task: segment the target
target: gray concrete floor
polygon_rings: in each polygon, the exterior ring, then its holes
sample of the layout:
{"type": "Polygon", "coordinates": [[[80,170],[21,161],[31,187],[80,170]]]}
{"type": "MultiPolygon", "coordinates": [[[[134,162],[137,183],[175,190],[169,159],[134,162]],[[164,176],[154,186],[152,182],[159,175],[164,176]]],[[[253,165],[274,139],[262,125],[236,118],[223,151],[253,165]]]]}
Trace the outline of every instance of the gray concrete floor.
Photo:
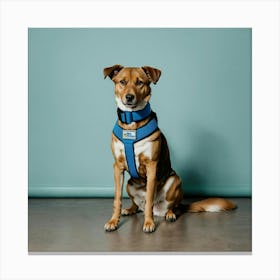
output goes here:
{"type": "MultiPolygon", "coordinates": [[[[237,252],[250,253],[252,247],[251,240],[251,198],[231,198],[239,206],[235,211],[216,213],[184,213],[173,223],[169,223],[160,217],[155,217],[157,227],[155,233],[149,234],[142,232],[143,218],[142,211],[131,217],[121,217],[119,229],[113,232],[104,232],[104,223],[111,217],[113,199],[69,199],[29,199],[28,223],[29,253],[79,253],[135,253],[139,252],[154,253],[190,253],[194,252],[207,253],[232,253],[237,252]]],[[[185,204],[199,199],[194,198],[185,200],[185,204]]],[[[130,205],[129,200],[123,199],[124,206],[130,205]]]]}

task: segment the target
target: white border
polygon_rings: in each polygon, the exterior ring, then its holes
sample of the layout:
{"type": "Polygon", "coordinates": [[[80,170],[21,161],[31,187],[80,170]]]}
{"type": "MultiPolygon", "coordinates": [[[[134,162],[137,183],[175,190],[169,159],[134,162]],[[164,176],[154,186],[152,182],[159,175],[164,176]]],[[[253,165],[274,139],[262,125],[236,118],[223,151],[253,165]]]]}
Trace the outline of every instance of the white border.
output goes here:
{"type": "Polygon", "coordinates": [[[279,52],[279,1],[273,1],[122,1],[18,1],[1,1],[1,101],[1,244],[0,275],[2,279],[161,279],[279,279],[279,169],[279,52]],[[118,27],[253,27],[253,33],[253,248],[253,254],[244,256],[205,255],[201,256],[100,256],[81,255],[65,256],[29,256],[27,252],[27,39],[27,27],[118,27]]]}

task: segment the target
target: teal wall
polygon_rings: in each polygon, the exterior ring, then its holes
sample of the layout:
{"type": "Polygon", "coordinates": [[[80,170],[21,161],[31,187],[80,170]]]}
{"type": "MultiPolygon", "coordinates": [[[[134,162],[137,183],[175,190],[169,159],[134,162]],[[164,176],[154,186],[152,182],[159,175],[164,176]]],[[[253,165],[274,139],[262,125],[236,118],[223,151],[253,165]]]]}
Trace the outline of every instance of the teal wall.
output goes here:
{"type": "Polygon", "coordinates": [[[113,160],[110,148],[111,131],[116,119],[116,111],[113,93],[113,84],[110,79],[103,80],[103,68],[116,64],[128,66],[138,66],[149,65],[162,69],[162,75],[157,85],[153,85],[152,107],[159,117],[159,126],[168,138],[173,166],[182,177],[185,194],[195,195],[251,196],[251,29],[80,29],[36,29],[30,28],[28,33],[29,107],[29,165],[29,196],[86,196],[113,196],[113,177],[112,168],[113,160]]]}

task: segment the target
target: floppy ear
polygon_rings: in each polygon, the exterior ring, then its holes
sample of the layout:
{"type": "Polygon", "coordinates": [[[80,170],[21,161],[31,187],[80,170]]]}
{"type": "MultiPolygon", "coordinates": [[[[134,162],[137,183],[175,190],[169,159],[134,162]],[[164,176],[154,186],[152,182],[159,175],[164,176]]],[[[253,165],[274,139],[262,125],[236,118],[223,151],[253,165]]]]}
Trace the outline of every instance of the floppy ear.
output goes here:
{"type": "Polygon", "coordinates": [[[154,83],[155,85],[159,79],[161,75],[161,71],[159,69],[153,68],[149,66],[143,66],[142,68],[148,77],[150,81],[154,83]]]}
{"type": "Polygon", "coordinates": [[[119,65],[116,65],[106,68],[105,67],[103,71],[104,75],[104,79],[108,76],[112,79],[116,76],[123,67],[124,66],[119,65]]]}

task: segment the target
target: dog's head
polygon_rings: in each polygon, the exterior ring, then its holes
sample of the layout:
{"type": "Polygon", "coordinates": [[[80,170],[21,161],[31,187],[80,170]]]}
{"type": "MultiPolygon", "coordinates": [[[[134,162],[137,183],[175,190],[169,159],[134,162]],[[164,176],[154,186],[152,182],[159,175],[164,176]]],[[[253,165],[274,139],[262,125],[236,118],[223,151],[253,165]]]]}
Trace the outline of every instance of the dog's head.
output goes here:
{"type": "Polygon", "coordinates": [[[116,65],[104,69],[104,78],[109,76],[115,84],[115,94],[117,105],[121,110],[126,111],[134,111],[143,109],[148,102],[151,96],[151,90],[150,86],[151,82],[156,84],[160,77],[161,71],[157,69],[147,66],[137,68],[128,67],[124,67],[120,65],[116,65]]]}

